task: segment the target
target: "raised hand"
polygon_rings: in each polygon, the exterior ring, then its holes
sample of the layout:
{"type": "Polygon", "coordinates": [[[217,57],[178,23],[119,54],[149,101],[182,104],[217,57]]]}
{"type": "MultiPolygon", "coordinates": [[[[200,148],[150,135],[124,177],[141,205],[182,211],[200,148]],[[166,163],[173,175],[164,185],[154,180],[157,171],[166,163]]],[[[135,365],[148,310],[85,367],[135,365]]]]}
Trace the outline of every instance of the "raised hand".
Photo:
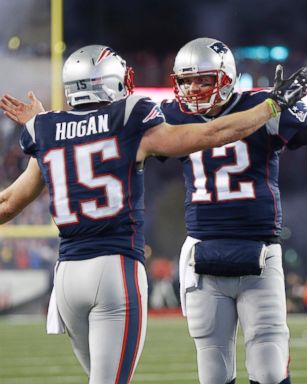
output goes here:
{"type": "Polygon", "coordinates": [[[294,73],[287,79],[283,79],[283,67],[279,64],[276,68],[274,82],[274,86],[271,93],[271,97],[279,106],[283,110],[287,109],[292,106],[303,97],[307,94],[307,67],[303,67],[294,73]]]}
{"type": "Polygon", "coordinates": [[[30,101],[29,103],[25,103],[18,99],[10,95],[5,95],[1,97],[0,102],[0,107],[4,112],[5,115],[14,121],[19,124],[24,124],[37,114],[44,111],[43,106],[39,99],[37,99],[33,92],[29,91],[27,95],[30,101]]]}

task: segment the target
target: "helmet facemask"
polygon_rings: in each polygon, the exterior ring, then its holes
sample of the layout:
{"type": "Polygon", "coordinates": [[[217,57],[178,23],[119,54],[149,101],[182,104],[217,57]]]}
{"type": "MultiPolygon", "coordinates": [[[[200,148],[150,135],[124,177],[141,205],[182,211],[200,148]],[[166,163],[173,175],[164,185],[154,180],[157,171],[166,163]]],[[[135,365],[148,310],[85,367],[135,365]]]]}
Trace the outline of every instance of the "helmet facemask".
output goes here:
{"type": "Polygon", "coordinates": [[[223,43],[217,40],[209,38],[199,38],[189,42],[179,50],[174,63],[174,72],[171,76],[173,83],[175,96],[178,102],[181,111],[187,114],[205,114],[209,112],[216,106],[221,106],[227,102],[232,94],[236,80],[236,67],[233,55],[228,47],[223,43]],[[213,75],[214,79],[213,85],[207,85],[205,80],[202,86],[201,77],[213,75]],[[196,89],[192,90],[190,86],[194,77],[200,79],[195,83],[200,84],[198,93],[196,89]]]}
{"type": "Polygon", "coordinates": [[[173,82],[175,97],[179,104],[181,111],[187,114],[203,114],[208,112],[216,105],[221,105],[225,103],[228,98],[229,91],[227,91],[232,82],[223,70],[214,70],[212,71],[201,71],[196,74],[190,74],[186,73],[182,76],[178,76],[172,73],[171,77],[173,82]],[[203,76],[214,76],[214,85],[211,87],[207,87],[206,91],[201,90],[201,86],[200,85],[198,94],[188,92],[191,84],[185,83],[185,78],[200,78],[203,76]]]}

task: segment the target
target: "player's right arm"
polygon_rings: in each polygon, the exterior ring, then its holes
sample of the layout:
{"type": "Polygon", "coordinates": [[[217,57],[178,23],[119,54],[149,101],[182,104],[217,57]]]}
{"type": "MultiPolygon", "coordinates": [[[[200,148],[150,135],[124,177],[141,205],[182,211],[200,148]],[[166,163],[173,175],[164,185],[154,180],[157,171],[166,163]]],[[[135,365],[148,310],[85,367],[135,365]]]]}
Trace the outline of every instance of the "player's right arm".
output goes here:
{"type": "Polygon", "coordinates": [[[10,95],[5,95],[1,98],[0,103],[0,107],[3,111],[5,115],[14,121],[19,124],[24,124],[37,114],[45,111],[43,106],[40,100],[36,97],[32,91],[29,91],[27,95],[30,103],[25,103],[18,99],[10,95]]]}
{"type": "Polygon", "coordinates": [[[29,204],[38,197],[44,188],[45,185],[36,159],[31,158],[26,169],[16,180],[16,181],[7,188],[0,192],[0,225],[14,218],[19,213],[29,204]]]}
{"type": "Polygon", "coordinates": [[[183,156],[201,150],[217,147],[242,139],[251,134],[265,124],[270,118],[274,116],[274,108],[279,111],[278,105],[271,99],[271,102],[265,101],[254,107],[246,111],[234,113],[230,115],[220,117],[207,123],[203,123],[176,125],[172,125],[165,123],[160,124],[146,131],[141,141],[137,155],[137,161],[142,161],[148,156],[153,155],[176,156],[183,156]]]}

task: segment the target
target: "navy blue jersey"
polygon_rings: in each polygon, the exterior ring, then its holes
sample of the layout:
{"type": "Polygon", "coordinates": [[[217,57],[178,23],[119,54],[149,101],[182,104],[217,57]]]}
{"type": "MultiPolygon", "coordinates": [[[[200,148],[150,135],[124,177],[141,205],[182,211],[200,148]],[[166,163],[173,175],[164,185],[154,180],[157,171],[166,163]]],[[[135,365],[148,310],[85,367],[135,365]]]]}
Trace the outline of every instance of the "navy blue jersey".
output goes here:
{"type": "MultiPolygon", "coordinates": [[[[300,102],[296,106],[282,113],[257,131],[245,139],[216,148],[194,153],[189,156],[181,158],[186,186],[185,213],[186,226],[188,235],[202,240],[218,238],[240,238],[277,240],[281,230],[282,216],[278,178],[280,153],[284,146],[301,130],[306,130],[307,124],[304,103],[300,102]]],[[[269,96],[267,91],[262,90],[255,92],[248,92],[234,94],[223,110],[220,115],[246,110],[258,104],[269,96]]],[[[169,124],[179,124],[211,121],[208,116],[200,115],[188,115],[181,112],[177,101],[162,101],[161,108],[169,124]]]]}
{"type": "Polygon", "coordinates": [[[158,106],[149,99],[132,95],[127,98],[93,110],[74,110],[66,112],[49,112],[38,115],[27,123],[21,137],[21,145],[24,152],[36,157],[50,195],[50,210],[54,220],[59,229],[61,239],[59,260],[85,259],[102,255],[121,254],[144,261],[143,251],[144,247],[143,228],[144,201],[143,172],[136,162],[136,155],[142,136],[146,130],[163,122],[164,117],[158,106]]]}

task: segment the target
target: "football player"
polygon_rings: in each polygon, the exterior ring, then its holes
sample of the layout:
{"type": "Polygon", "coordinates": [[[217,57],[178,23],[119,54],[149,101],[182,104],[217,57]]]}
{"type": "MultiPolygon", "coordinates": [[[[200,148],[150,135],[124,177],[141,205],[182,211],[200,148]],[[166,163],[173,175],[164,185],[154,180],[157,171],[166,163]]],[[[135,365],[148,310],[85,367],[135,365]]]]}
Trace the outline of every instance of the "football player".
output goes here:
{"type": "Polygon", "coordinates": [[[62,332],[64,326],[71,340],[74,352],[89,378],[89,384],[125,384],[130,382],[144,344],[147,314],[147,282],[144,268],[143,203],[143,164],[146,157],[154,154],[170,156],[183,156],[195,151],[243,139],[272,118],[277,118],[284,102],[292,104],[305,94],[305,75],[301,70],[287,81],[283,81],[272,91],[271,98],[247,111],[218,119],[208,124],[199,123],[172,126],[166,123],[159,107],[148,98],[131,94],[133,90],[133,71],[119,55],[107,46],[92,45],[80,49],[73,53],[64,64],[63,77],[66,99],[72,109],[68,111],[44,112],[41,104],[31,92],[30,103],[26,104],[8,95],[2,98],[1,105],[8,117],[19,123],[26,123],[21,136],[21,145],[24,152],[32,156],[27,169],[10,187],[0,193],[0,222],[3,223],[12,218],[41,193],[46,184],[49,192],[51,213],[60,233],[59,262],[56,267],[54,291],[51,297],[47,324],[49,332],[62,332]]]}
{"type": "MultiPolygon", "coordinates": [[[[199,151],[181,158],[186,189],[185,210],[186,229],[188,236],[182,248],[180,263],[181,300],[183,312],[187,319],[190,334],[196,344],[199,379],[202,384],[215,384],[236,383],[236,339],[238,319],[243,331],[246,354],[246,366],[251,384],[290,384],[288,369],[289,357],[289,332],[286,321],[286,302],[280,238],[282,217],[278,179],[279,155],[284,146],[293,148],[307,143],[307,126],[306,115],[300,112],[307,109],[302,100],[291,106],[284,104],[282,113],[267,122],[257,131],[247,137],[212,149],[199,151]]],[[[174,84],[175,99],[162,102],[161,108],[169,124],[205,122],[209,124],[217,118],[249,109],[270,97],[270,90],[233,92],[237,77],[235,60],[231,51],[223,42],[209,38],[199,38],[189,42],[180,49],[175,59],[174,72],[171,76],[174,84]]],[[[282,66],[278,66],[276,71],[275,86],[283,80],[282,66]]]]}

